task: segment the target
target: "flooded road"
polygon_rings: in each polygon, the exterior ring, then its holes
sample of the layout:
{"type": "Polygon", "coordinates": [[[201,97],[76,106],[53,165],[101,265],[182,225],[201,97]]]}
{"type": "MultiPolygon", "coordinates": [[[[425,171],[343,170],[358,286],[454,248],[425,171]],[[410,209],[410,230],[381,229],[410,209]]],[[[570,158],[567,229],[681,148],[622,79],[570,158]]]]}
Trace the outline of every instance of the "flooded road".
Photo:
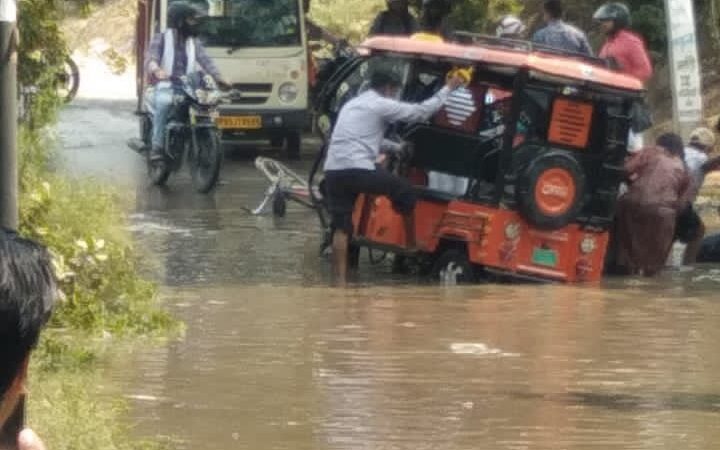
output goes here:
{"type": "Polygon", "coordinates": [[[347,290],[327,288],[328,264],[317,255],[320,236],[313,212],[291,205],[286,218],[252,217],[242,208],[256,205],[267,185],[244,152],[231,152],[222,173],[223,183],[213,197],[195,195],[185,174],[162,190],[147,187],[140,157],[124,148],[124,141],[136,128],[130,103],[80,103],[65,110],[60,128],[66,169],[72,174],[98,176],[128,191],[135,200],[131,224],[139,246],[147,251],[147,271],[163,285],[163,295],[172,311],[188,325],[183,340],[137,353],[127,367],[114,374],[132,401],[132,421],[139,436],[168,437],[178,449],[451,449],[712,449],[720,439],[720,355],[715,346],[720,340],[720,304],[715,293],[720,285],[720,269],[708,267],[687,272],[669,272],[657,280],[610,280],[601,286],[494,286],[455,287],[413,286],[413,279],[392,279],[388,266],[362,265],[358,284],[347,290]]]}

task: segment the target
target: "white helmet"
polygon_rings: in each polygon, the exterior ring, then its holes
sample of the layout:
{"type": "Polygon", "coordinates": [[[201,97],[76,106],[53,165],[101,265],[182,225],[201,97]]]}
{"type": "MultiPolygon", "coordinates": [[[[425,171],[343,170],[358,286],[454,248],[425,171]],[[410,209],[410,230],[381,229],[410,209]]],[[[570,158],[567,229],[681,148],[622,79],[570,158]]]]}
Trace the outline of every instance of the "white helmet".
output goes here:
{"type": "Polygon", "coordinates": [[[496,29],[496,37],[518,37],[525,32],[526,28],[522,21],[517,17],[513,15],[507,15],[502,18],[499,23],[498,27],[496,29]]]}

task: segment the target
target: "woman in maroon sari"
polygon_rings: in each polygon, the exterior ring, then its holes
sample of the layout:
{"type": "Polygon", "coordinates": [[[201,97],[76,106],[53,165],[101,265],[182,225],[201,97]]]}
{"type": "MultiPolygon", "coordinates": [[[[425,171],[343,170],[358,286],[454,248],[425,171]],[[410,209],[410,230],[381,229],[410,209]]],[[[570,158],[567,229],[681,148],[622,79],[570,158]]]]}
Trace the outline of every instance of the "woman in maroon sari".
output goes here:
{"type": "Polygon", "coordinates": [[[689,199],[691,184],[683,160],[683,140],[675,134],[669,133],[659,137],[655,147],[648,147],[632,156],[625,164],[625,170],[631,182],[628,191],[618,200],[616,237],[618,246],[617,264],[631,274],[655,275],[663,268],[672,246],[677,213],[685,206],[689,199]]]}

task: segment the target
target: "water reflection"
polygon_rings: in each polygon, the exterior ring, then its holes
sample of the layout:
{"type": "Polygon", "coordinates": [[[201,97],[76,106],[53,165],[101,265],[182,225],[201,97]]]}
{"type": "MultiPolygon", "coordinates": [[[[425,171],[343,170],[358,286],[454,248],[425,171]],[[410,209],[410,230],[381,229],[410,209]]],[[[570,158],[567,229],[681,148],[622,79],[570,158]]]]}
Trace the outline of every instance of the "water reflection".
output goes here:
{"type": "Polygon", "coordinates": [[[312,212],[292,207],[285,220],[250,216],[241,209],[261,197],[265,182],[250,168],[241,163],[226,169],[226,184],[209,198],[176,187],[168,191],[138,190],[138,210],[134,222],[138,242],[159,257],[147,265],[165,283],[164,294],[174,311],[189,324],[185,338],[166,347],[139,353],[134,365],[118,375],[133,399],[139,434],[176,436],[179,448],[256,449],[607,449],[711,448],[719,436],[720,387],[714,375],[720,368],[720,358],[716,351],[720,305],[714,299],[720,272],[713,267],[667,273],[657,280],[613,279],[596,286],[490,285],[463,287],[408,286],[408,280],[391,278],[388,266],[362,267],[359,284],[347,290],[327,289],[327,264],[317,257],[318,231],[312,212]]]}

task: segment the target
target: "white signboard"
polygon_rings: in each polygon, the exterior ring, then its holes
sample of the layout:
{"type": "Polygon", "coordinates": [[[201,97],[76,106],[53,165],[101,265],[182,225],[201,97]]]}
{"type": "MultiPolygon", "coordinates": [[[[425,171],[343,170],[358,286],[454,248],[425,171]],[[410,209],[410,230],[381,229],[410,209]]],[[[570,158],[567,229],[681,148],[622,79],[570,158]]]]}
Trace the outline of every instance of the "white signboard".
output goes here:
{"type": "Polygon", "coordinates": [[[17,0],[0,0],[0,22],[16,22],[17,16],[17,0]]]}
{"type": "Polygon", "coordinates": [[[679,124],[697,124],[702,118],[702,96],[700,70],[701,66],[698,56],[694,15],[692,0],[666,0],[666,14],[668,26],[668,40],[671,65],[671,77],[674,99],[674,120],[679,124]]]}

